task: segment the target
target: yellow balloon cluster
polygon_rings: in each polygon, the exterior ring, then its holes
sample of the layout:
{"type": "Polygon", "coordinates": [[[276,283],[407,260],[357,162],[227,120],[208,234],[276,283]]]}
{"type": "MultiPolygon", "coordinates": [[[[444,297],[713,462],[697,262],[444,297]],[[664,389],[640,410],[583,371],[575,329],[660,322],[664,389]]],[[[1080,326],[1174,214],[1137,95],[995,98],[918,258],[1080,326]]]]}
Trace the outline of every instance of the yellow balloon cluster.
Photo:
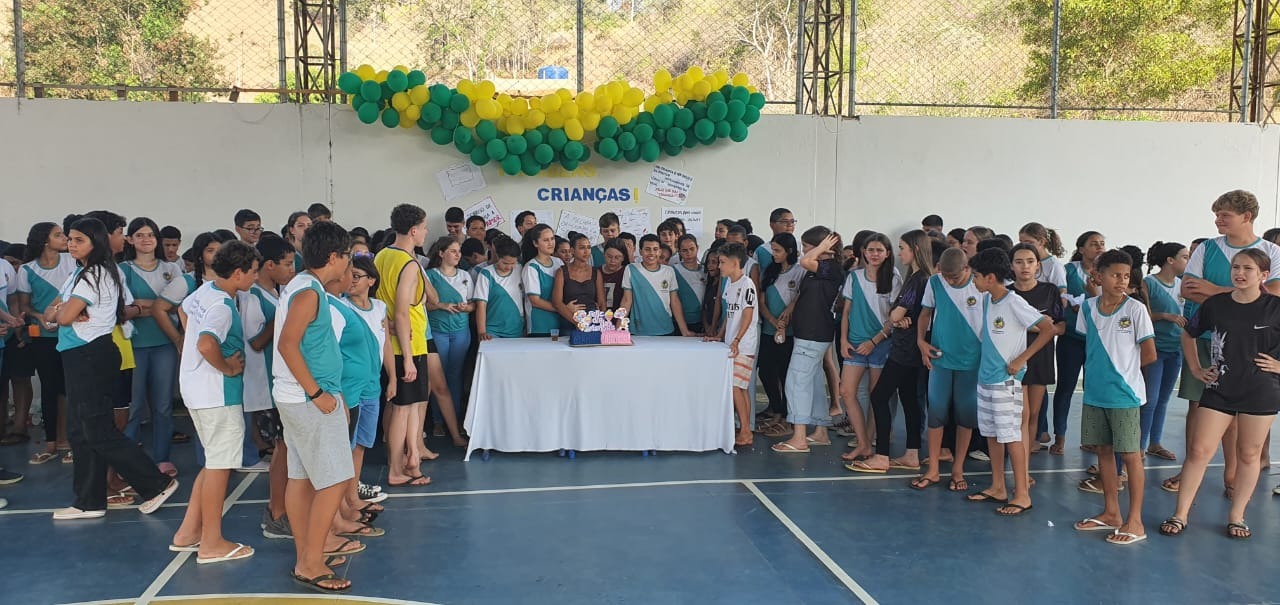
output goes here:
{"type": "Polygon", "coordinates": [[[570,141],[580,141],[590,132],[595,130],[603,117],[611,116],[620,124],[626,124],[635,119],[646,106],[647,97],[643,91],[618,80],[600,86],[591,91],[572,92],[564,88],[541,97],[521,98],[496,93],[493,82],[486,80],[481,81],[461,80],[455,88],[470,101],[470,108],[461,115],[461,124],[472,128],[481,120],[492,120],[501,132],[511,135],[518,135],[544,125],[552,129],[563,129],[570,141]]]}
{"type": "Polygon", "coordinates": [[[720,69],[707,75],[701,67],[693,66],[681,74],[674,77],[669,71],[662,69],[655,73],[653,84],[656,92],[646,100],[645,105],[647,111],[663,103],[675,102],[682,106],[691,101],[705,101],[708,96],[728,84],[747,88],[750,93],[756,93],[757,89],[750,85],[747,74],[740,72],[730,76],[726,69],[720,69]]]}

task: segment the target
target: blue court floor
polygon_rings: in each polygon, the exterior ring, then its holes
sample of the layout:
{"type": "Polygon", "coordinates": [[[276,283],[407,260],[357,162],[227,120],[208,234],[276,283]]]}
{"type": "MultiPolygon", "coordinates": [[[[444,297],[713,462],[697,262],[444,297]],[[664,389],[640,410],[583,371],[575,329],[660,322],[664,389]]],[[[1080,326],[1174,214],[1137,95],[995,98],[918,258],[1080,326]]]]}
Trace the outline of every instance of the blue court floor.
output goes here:
{"type": "MultiPolygon", "coordinates": [[[[1251,541],[1230,540],[1223,533],[1228,503],[1221,494],[1221,467],[1210,468],[1186,534],[1178,539],[1158,535],[1158,523],[1173,511],[1175,495],[1159,490],[1158,481],[1176,472],[1179,464],[1150,458],[1144,522],[1150,539],[1133,547],[1108,546],[1101,535],[1074,532],[1072,522],[1101,512],[1101,498],[1075,489],[1091,460],[1073,446],[1062,457],[1041,453],[1033,458],[1035,509],[1018,518],[998,518],[991,505],[970,503],[941,486],[920,493],[907,486],[912,471],[873,476],[849,473],[838,462],[842,447],[815,448],[809,456],[770,453],[770,439],[757,436],[756,446],[733,455],[669,453],[648,457],[627,453],[582,453],[574,461],[551,454],[496,454],[488,461],[461,462],[462,452],[433,439],[430,444],[444,455],[423,467],[434,479],[428,488],[394,490],[378,523],[388,535],[364,540],[370,548],[337,570],[355,584],[346,601],[386,603],[494,604],[703,603],[765,604],[922,603],[1280,603],[1280,577],[1272,565],[1280,544],[1280,499],[1270,494],[1280,477],[1264,474],[1250,508],[1251,541]]],[[[24,463],[33,446],[0,448],[0,465],[27,475],[22,483],[0,489],[11,505],[0,513],[0,540],[5,546],[0,604],[176,602],[222,594],[234,603],[271,602],[299,593],[287,575],[292,566],[293,542],[262,538],[258,525],[268,490],[266,475],[232,475],[223,530],[229,539],[254,545],[258,553],[246,561],[197,567],[191,555],[165,549],[184,512],[186,487],[161,511],[147,518],[132,510],[110,511],[105,519],[54,523],[49,512],[70,502],[70,468],[55,462],[30,468],[24,463]]],[[[1181,455],[1184,402],[1173,403],[1164,444],[1181,455]]],[[[185,484],[193,477],[193,447],[181,444],[173,450],[185,484]]],[[[974,490],[987,486],[989,466],[969,460],[969,479],[974,490]]],[[[377,453],[365,470],[366,481],[385,483],[386,469],[377,453]]],[[[179,418],[179,429],[191,431],[187,418],[179,418]]]]}

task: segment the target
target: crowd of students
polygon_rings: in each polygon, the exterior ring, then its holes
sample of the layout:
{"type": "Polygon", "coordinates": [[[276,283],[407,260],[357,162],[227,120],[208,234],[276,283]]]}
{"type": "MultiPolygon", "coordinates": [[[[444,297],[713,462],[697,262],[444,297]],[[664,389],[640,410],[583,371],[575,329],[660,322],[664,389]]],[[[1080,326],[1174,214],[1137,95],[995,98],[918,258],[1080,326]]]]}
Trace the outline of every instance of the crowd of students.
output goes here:
{"type": "MultiPolygon", "coordinates": [[[[279,234],[267,232],[258,213],[241,209],[229,229],[200,233],[184,254],[179,230],[101,210],[32,226],[25,243],[7,246],[0,272],[4,396],[12,385],[14,412],[0,445],[27,443],[34,375],[40,378],[45,445],[29,464],[60,460],[73,466],[73,505],[53,513],[56,520],[89,519],[141,502],[141,513],[153,513],[179,487],[170,444],[187,436],[173,430],[174,382],[195,428],[198,465],[186,514],[169,547],[209,564],[253,556],[252,547],[221,535],[221,509],[232,470],[269,472],[270,498],[260,523],[265,537],[296,541],[295,581],[324,592],[350,589],[331,569],[367,546],[358,540],[382,535],[383,488],[358,481],[366,450],[385,442],[390,487],[428,486],[421,464],[438,456],[425,445],[426,430],[465,446],[460,424],[480,341],[568,332],[577,311],[628,307],[634,334],[724,340],[732,357],[736,446],[753,446],[756,433],[777,439],[772,451],[800,455],[834,443],[833,434],[852,437],[843,458],[852,472],[922,471],[910,484],[919,491],[942,483],[941,464],[951,462],[947,488],[1013,517],[1032,509],[1031,455],[1065,453],[1072,392],[1084,371],[1081,445],[1099,458],[1079,489],[1104,494],[1102,511],[1075,524],[1078,531],[1108,531],[1107,542],[1124,546],[1147,539],[1141,519],[1144,457],[1178,458],[1161,443],[1164,419],[1178,374],[1180,397],[1189,400],[1184,469],[1161,486],[1179,494],[1177,509],[1159,528],[1167,536],[1182,533],[1211,456],[1224,444],[1226,497],[1233,499],[1226,534],[1248,539],[1245,508],[1266,464],[1270,423],[1280,405],[1280,304],[1280,229],[1256,236],[1257,199],[1233,190],[1212,204],[1218,238],[1108,250],[1102,233],[1081,233],[1068,262],[1057,232],[1031,221],[1012,238],[979,226],[947,232],[936,214],[897,238],[862,230],[848,243],[827,227],[813,226],[796,238],[795,214],[781,207],[769,215],[770,240],[755,235],[749,220],[720,220],[707,248],[675,218],[637,239],[609,212],[600,217],[600,246],[579,232],[562,239],[528,212],[516,217],[519,241],[452,207],[444,214],[448,234],[428,243],[427,211],[407,203],[392,208],[387,230],[343,229],[322,205],[291,214],[279,234]],[[992,485],[971,493],[961,464],[966,455],[991,460],[992,485]],[[899,408],[906,427],[905,454],[890,458],[892,427],[899,408]],[[755,385],[766,393],[768,407],[752,417],[755,385]],[[149,444],[138,441],[142,422],[152,425],[149,444]],[[1129,508],[1121,511],[1118,493],[1128,489],[1129,508]]],[[[16,483],[22,475],[0,469],[0,484],[16,483]]]]}

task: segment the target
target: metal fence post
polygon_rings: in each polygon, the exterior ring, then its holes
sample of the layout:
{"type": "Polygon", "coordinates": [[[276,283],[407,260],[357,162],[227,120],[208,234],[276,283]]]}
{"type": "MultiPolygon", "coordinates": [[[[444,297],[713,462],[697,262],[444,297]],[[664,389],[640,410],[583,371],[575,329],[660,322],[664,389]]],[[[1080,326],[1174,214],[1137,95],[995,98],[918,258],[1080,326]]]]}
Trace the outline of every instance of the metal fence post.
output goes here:
{"type": "Polygon", "coordinates": [[[1252,59],[1254,12],[1254,0],[1245,0],[1245,22],[1242,49],[1241,74],[1241,86],[1239,102],[1240,111],[1239,122],[1243,123],[1247,122],[1250,111],[1250,76],[1253,69],[1252,59]]]}
{"type": "Polygon", "coordinates": [[[848,78],[849,76],[848,94],[847,117],[856,117],[856,95],[857,57],[858,0],[850,0],[851,8],[849,19],[850,38],[848,55],[849,59],[848,78]]]}
{"type": "Polygon", "coordinates": [[[277,102],[284,103],[288,101],[286,91],[288,87],[287,82],[287,68],[286,45],[285,34],[286,36],[286,28],[285,24],[286,14],[285,0],[277,0],[278,40],[278,83],[280,90],[277,102]]]}
{"type": "Polygon", "coordinates": [[[13,0],[14,51],[15,55],[16,98],[22,99],[26,97],[25,68],[25,44],[22,31],[22,5],[21,0],[13,0]]]}
{"type": "Polygon", "coordinates": [[[584,0],[577,0],[576,5],[576,42],[577,46],[576,57],[576,72],[577,90],[580,91],[584,90],[585,76],[584,72],[585,66],[584,54],[585,50],[584,45],[584,0]]]}
{"type": "Polygon", "coordinates": [[[796,113],[801,114],[805,112],[804,95],[804,69],[806,56],[805,43],[805,11],[808,0],[799,0],[797,11],[797,26],[796,31],[798,38],[797,42],[796,71],[796,88],[795,93],[796,113]]]}
{"type": "Polygon", "coordinates": [[[1061,0],[1053,0],[1053,29],[1051,45],[1050,86],[1050,119],[1058,119],[1059,97],[1060,44],[1061,34],[1061,0]]]}
{"type": "Polygon", "coordinates": [[[348,69],[347,44],[347,4],[346,0],[339,0],[338,5],[339,33],[339,73],[345,73],[348,69]]]}

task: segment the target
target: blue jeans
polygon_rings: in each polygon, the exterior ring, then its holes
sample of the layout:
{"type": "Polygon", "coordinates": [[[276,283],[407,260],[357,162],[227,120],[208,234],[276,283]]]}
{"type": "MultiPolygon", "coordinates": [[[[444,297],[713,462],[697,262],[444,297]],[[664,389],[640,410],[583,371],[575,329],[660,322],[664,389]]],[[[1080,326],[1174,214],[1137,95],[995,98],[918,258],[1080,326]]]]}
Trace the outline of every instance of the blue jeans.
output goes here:
{"type": "MultiPolygon", "coordinates": [[[[1055,436],[1062,437],[1066,435],[1072,398],[1085,360],[1085,340],[1068,335],[1057,339],[1056,352],[1057,383],[1054,389],[1052,404],[1053,427],[1055,436]]],[[[1038,421],[1037,434],[1048,432],[1048,408],[1043,408],[1038,421]]]]}
{"type": "Polygon", "coordinates": [[[1143,372],[1146,385],[1146,404],[1141,409],[1141,426],[1142,436],[1141,445],[1144,450],[1152,443],[1160,445],[1168,404],[1181,367],[1182,354],[1179,350],[1172,352],[1159,352],[1155,362],[1143,368],[1143,372]]]}
{"type": "MultiPolygon", "coordinates": [[[[461,422],[462,416],[462,376],[464,363],[471,340],[471,335],[468,328],[454,332],[447,332],[433,329],[432,337],[441,361],[447,385],[455,410],[455,415],[461,422]]],[[[443,422],[438,405],[433,408],[433,418],[438,425],[443,422]]]]}
{"type": "Polygon", "coordinates": [[[134,371],[129,417],[124,433],[131,440],[137,440],[144,407],[150,404],[150,416],[152,435],[151,457],[158,463],[170,461],[170,453],[173,429],[172,402],[178,357],[177,349],[171,345],[134,348],[136,367],[134,371]]]}

